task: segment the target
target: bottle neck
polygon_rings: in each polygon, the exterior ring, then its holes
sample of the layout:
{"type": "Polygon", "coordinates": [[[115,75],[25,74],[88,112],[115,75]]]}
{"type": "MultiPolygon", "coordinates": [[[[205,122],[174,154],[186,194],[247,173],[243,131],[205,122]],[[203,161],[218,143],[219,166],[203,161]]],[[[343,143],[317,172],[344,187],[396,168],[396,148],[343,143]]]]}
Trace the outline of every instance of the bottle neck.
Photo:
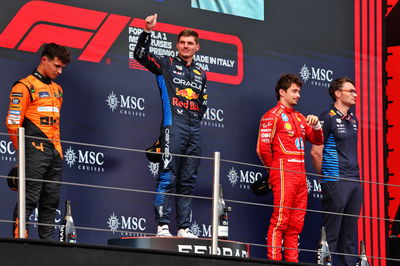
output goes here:
{"type": "Polygon", "coordinates": [[[66,207],[65,216],[71,216],[72,212],[71,207],[71,203],[70,201],[66,201],[66,207]]]}
{"type": "Polygon", "coordinates": [[[326,241],[326,234],[325,227],[322,227],[321,230],[321,241],[327,242],[326,241]]]}
{"type": "Polygon", "coordinates": [[[360,243],[360,252],[361,250],[360,254],[362,255],[366,255],[365,244],[365,243],[366,242],[362,241],[360,243]]]}

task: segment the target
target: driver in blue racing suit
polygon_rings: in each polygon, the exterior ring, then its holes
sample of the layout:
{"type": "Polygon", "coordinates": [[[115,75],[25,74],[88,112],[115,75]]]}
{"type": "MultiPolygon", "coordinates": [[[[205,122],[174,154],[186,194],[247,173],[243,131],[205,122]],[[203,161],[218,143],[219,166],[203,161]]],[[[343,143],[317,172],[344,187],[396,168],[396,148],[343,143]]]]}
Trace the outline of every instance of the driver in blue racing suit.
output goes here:
{"type": "MultiPolygon", "coordinates": [[[[206,72],[196,65],[193,59],[194,55],[200,48],[198,33],[189,29],[180,32],[176,46],[179,54],[175,57],[154,55],[149,52],[151,41],[151,30],[156,25],[157,14],[146,17],[144,30],[140,35],[134,53],[135,59],[150,71],[157,76],[157,81],[161,96],[163,113],[160,142],[163,155],[160,167],[160,174],[157,181],[156,192],[172,193],[174,189],[176,194],[192,195],[196,180],[200,159],[196,158],[171,155],[175,154],[201,156],[200,140],[200,123],[203,115],[207,108],[206,79],[206,72]]],[[[177,237],[198,237],[190,231],[192,197],[176,197],[176,221],[178,229],[177,237]]],[[[162,237],[172,236],[169,230],[171,207],[171,197],[163,194],[157,194],[155,198],[155,214],[158,225],[157,236],[162,237]]]]}

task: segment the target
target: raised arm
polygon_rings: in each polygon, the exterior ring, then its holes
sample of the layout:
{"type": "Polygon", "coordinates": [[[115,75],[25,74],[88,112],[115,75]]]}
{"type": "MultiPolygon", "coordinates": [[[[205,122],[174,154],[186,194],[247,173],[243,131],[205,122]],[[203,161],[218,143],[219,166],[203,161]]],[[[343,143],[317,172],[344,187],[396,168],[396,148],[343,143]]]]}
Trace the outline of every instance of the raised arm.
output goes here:
{"type": "Polygon", "coordinates": [[[161,58],[153,55],[149,52],[150,48],[151,40],[151,34],[152,28],[156,25],[157,19],[157,14],[146,17],[145,22],[144,30],[139,36],[137,44],[134,51],[134,56],[136,60],[154,74],[159,75],[161,74],[161,63],[160,65],[161,58]]]}

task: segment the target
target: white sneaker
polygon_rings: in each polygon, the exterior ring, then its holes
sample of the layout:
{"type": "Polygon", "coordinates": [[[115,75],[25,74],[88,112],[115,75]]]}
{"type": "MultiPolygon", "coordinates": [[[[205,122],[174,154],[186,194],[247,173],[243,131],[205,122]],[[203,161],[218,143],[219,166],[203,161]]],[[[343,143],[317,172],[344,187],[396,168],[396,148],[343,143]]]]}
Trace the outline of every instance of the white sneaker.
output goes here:
{"type": "Polygon", "coordinates": [[[171,237],[172,235],[169,230],[169,226],[167,225],[163,225],[161,226],[157,226],[157,232],[156,237],[171,237]]]}
{"type": "Polygon", "coordinates": [[[191,232],[190,228],[185,228],[187,229],[179,229],[177,235],[178,237],[191,238],[197,238],[199,237],[195,235],[191,232]]]}

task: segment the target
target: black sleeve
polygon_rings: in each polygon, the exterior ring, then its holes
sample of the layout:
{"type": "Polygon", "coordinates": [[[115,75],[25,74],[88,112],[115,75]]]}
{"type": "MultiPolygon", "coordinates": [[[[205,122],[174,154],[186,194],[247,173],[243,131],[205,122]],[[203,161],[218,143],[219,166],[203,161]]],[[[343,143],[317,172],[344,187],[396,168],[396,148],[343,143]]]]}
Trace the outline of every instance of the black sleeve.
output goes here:
{"type": "Polygon", "coordinates": [[[149,51],[151,42],[151,33],[146,33],[148,32],[143,31],[139,36],[137,44],[134,51],[134,57],[139,63],[145,67],[154,74],[159,75],[161,74],[161,57],[156,56],[152,55],[149,51]]]}

